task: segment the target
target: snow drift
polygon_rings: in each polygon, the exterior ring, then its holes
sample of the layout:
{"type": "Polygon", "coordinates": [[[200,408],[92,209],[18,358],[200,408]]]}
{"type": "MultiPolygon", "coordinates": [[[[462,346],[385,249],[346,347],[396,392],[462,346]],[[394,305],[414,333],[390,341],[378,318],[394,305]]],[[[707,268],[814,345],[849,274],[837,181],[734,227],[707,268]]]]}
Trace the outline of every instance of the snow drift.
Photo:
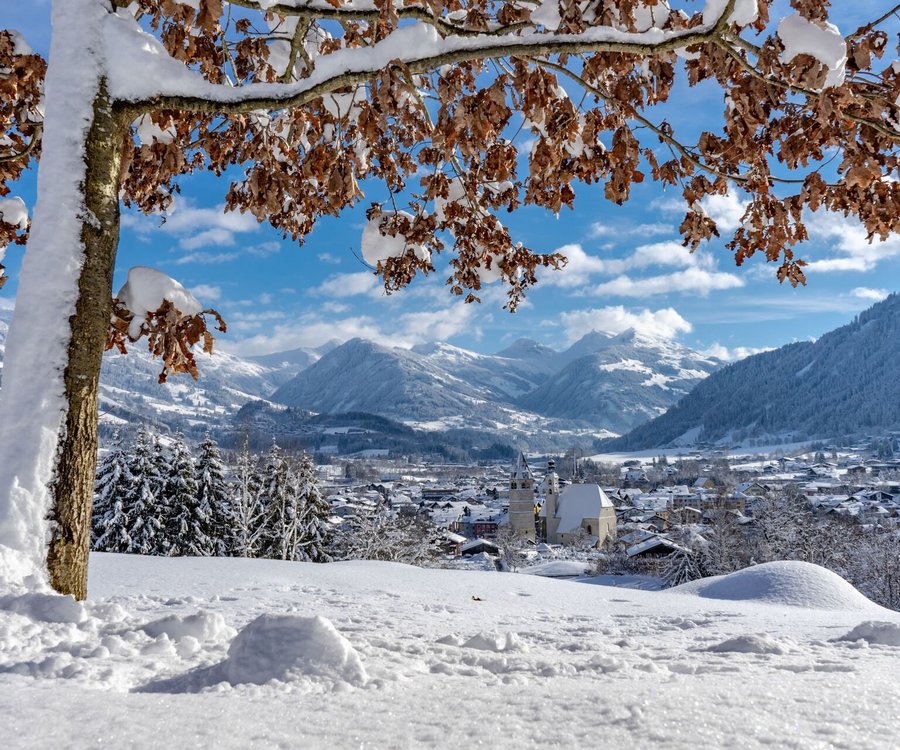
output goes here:
{"type": "Polygon", "coordinates": [[[671,589],[674,594],[693,594],[702,598],[738,601],[749,601],[814,609],[839,610],[861,610],[878,607],[837,574],[817,565],[796,561],[781,561],[757,565],[731,574],[693,581],[671,589]]]}

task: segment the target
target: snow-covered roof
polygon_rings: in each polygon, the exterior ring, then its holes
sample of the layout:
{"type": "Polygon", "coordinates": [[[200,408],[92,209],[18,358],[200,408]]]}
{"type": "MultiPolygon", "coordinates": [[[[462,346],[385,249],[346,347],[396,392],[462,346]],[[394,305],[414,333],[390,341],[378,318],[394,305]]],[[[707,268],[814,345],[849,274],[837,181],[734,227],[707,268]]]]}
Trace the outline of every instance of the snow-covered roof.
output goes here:
{"type": "Polygon", "coordinates": [[[511,476],[512,479],[533,479],[533,475],[527,463],[524,453],[520,451],[511,476]]]}
{"type": "Polygon", "coordinates": [[[597,518],[603,508],[613,508],[612,502],[598,484],[572,484],[563,489],[558,500],[556,515],[560,520],[558,528],[558,533],[571,533],[577,530],[585,518],[597,518]]]}

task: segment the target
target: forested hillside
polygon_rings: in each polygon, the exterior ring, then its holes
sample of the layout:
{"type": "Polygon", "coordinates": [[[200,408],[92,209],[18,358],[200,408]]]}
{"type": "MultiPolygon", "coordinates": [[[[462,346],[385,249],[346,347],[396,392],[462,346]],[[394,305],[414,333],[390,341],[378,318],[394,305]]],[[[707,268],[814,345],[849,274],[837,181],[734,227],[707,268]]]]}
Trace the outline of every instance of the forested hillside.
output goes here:
{"type": "Polygon", "coordinates": [[[711,375],[663,415],[632,430],[624,437],[603,441],[603,449],[643,449],[697,441],[740,440],[750,437],[791,436],[795,439],[839,436],[881,431],[900,426],[900,377],[898,373],[898,353],[900,349],[900,295],[894,294],[859,315],[852,323],[830,332],[814,342],[800,342],[744,359],[711,375]]]}

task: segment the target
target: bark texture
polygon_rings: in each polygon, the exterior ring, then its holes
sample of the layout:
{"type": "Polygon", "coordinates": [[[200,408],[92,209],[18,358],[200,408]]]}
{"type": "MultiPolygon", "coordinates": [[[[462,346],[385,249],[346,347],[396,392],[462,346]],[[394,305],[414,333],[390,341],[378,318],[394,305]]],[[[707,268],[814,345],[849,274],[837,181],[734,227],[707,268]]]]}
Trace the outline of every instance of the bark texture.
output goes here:
{"type": "Polygon", "coordinates": [[[75,313],[70,319],[72,333],[68,353],[68,363],[64,373],[65,397],[68,408],[58,448],[56,474],[51,487],[52,499],[51,512],[52,534],[48,549],[47,562],[51,584],[56,591],[82,599],[86,598],[93,490],[98,443],[98,386],[103,352],[110,321],[112,301],[112,280],[119,233],[119,192],[120,170],[126,124],[122,113],[117,113],[107,94],[105,84],[101,84],[100,91],[94,103],[94,118],[86,143],[85,204],[81,236],[84,249],[84,261],[78,283],[78,299],[75,313]]]}

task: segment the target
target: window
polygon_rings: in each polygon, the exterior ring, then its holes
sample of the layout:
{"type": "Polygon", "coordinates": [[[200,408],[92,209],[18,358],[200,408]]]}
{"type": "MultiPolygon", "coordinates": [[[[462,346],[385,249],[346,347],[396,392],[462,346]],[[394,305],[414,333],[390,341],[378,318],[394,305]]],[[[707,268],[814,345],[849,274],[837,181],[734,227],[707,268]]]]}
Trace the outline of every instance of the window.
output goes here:
{"type": "Polygon", "coordinates": [[[587,526],[587,531],[588,535],[591,535],[592,533],[592,527],[589,523],[587,526]]]}

